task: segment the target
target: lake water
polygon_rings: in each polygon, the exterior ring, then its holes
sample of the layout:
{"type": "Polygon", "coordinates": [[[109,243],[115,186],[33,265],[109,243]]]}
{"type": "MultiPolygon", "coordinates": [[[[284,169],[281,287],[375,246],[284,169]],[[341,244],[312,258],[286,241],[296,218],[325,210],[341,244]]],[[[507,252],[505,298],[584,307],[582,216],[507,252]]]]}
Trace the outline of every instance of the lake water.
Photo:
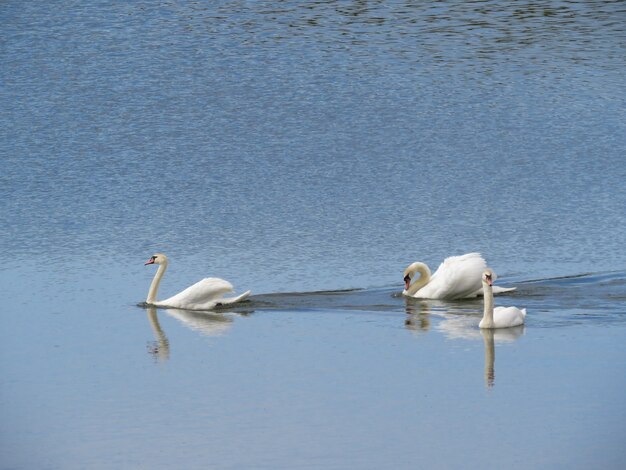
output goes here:
{"type": "Polygon", "coordinates": [[[623,468],[626,423],[626,5],[622,1],[426,2],[72,2],[63,0],[46,7],[35,2],[6,1],[0,7],[0,223],[2,318],[0,333],[0,469],[257,469],[500,468],[623,468]],[[525,327],[491,333],[478,330],[482,301],[447,302],[408,300],[401,296],[403,269],[417,259],[435,268],[446,256],[481,251],[504,285],[518,286],[513,294],[497,297],[496,304],[528,308],[525,327]],[[223,278],[255,295],[237,308],[207,313],[141,308],[155,270],[142,264],[156,251],[167,253],[171,262],[160,292],[164,298],[208,275],[223,278]]]}

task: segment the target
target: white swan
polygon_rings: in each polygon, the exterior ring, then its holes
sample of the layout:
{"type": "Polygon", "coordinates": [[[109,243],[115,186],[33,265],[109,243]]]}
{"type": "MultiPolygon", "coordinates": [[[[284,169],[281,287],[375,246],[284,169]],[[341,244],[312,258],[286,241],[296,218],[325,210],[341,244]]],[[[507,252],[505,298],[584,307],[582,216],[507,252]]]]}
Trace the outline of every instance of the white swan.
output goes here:
{"type": "MultiPolygon", "coordinates": [[[[416,262],[407,267],[404,273],[405,289],[403,295],[419,298],[452,300],[457,299],[472,298],[482,295],[481,280],[481,274],[487,267],[486,262],[479,253],[469,253],[461,256],[452,256],[445,259],[432,276],[430,270],[426,264],[420,262],[416,262]],[[416,273],[420,273],[420,277],[414,280],[416,273]]],[[[493,287],[493,292],[500,293],[512,291],[516,288],[493,287]]]]}
{"type": "Polygon", "coordinates": [[[526,313],[526,309],[519,309],[516,307],[496,307],[494,310],[493,301],[493,290],[492,286],[495,275],[490,269],[486,269],[482,276],[482,280],[484,296],[484,314],[482,319],[479,324],[479,328],[506,328],[518,326],[524,324],[526,313]]]}
{"type": "Polygon", "coordinates": [[[166,255],[157,252],[143,265],[158,264],[159,266],[151,284],[146,301],[147,305],[193,310],[209,310],[219,306],[232,304],[243,300],[251,294],[251,291],[247,291],[236,297],[228,298],[224,298],[223,295],[233,291],[233,286],[228,282],[222,279],[216,278],[206,278],[189,287],[181,292],[163,301],[157,301],[156,298],[160,282],[167,268],[168,262],[166,255]]]}

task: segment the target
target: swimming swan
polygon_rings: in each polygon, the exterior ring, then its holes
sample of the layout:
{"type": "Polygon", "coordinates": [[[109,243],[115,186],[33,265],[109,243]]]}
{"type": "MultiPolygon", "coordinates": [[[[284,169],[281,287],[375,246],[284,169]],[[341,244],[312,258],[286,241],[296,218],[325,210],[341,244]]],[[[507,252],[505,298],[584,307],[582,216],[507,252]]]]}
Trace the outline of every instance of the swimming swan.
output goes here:
{"type": "MultiPolygon", "coordinates": [[[[469,253],[461,256],[452,256],[445,259],[432,276],[430,270],[426,264],[420,262],[416,262],[407,267],[404,273],[405,289],[403,295],[419,298],[452,300],[457,299],[473,298],[483,294],[481,283],[481,274],[487,267],[486,262],[479,253],[469,253]],[[420,277],[414,280],[416,273],[420,273],[420,277]]],[[[516,288],[493,287],[493,292],[500,293],[512,291],[516,288]]]]}
{"type": "Polygon", "coordinates": [[[484,314],[482,319],[479,324],[479,328],[506,328],[518,326],[524,324],[526,313],[526,309],[519,309],[516,307],[496,307],[494,310],[493,301],[493,290],[492,286],[495,275],[490,269],[486,269],[482,276],[482,282],[484,294],[484,314]]]}
{"type": "Polygon", "coordinates": [[[146,301],[147,304],[155,306],[194,310],[209,310],[219,306],[232,304],[243,300],[251,294],[251,291],[247,291],[236,297],[228,298],[224,298],[223,295],[233,291],[233,286],[228,282],[222,279],[216,278],[206,278],[189,287],[181,292],[163,301],[157,301],[156,298],[160,282],[167,268],[168,262],[166,255],[157,252],[143,265],[158,264],[159,266],[151,284],[146,301]]]}

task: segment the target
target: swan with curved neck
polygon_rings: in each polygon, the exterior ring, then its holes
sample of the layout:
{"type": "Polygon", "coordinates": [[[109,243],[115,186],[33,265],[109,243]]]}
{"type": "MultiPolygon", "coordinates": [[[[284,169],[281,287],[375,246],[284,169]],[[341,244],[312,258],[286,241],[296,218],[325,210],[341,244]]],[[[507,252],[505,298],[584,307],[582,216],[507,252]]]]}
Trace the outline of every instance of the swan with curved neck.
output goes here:
{"type": "Polygon", "coordinates": [[[181,292],[167,299],[160,301],[156,300],[161,280],[168,266],[168,260],[167,256],[161,253],[157,253],[150,258],[144,265],[157,264],[159,267],[151,283],[146,301],[146,304],[162,307],[167,307],[194,310],[210,310],[218,306],[225,305],[229,305],[243,300],[249,296],[251,292],[247,291],[236,297],[226,298],[222,296],[227,293],[233,292],[233,286],[228,282],[222,279],[216,278],[206,278],[189,287],[181,292]]]}
{"type": "Polygon", "coordinates": [[[494,310],[493,285],[496,276],[491,269],[486,269],[482,275],[482,279],[484,302],[484,312],[483,317],[479,324],[479,328],[506,328],[518,326],[524,323],[526,315],[526,309],[519,309],[516,307],[496,307],[494,310]]]}
{"type": "MultiPolygon", "coordinates": [[[[481,274],[487,267],[486,262],[479,253],[470,253],[460,256],[453,256],[446,258],[433,275],[425,263],[419,262],[412,263],[404,272],[405,288],[402,294],[417,298],[452,300],[457,299],[472,298],[482,295],[481,280],[481,274]]],[[[515,288],[494,287],[494,293],[501,293],[515,290],[515,288]]]]}
{"type": "Polygon", "coordinates": [[[431,278],[431,272],[429,268],[425,263],[419,262],[415,262],[408,266],[404,273],[405,291],[405,295],[414,296],[419,290],[430,282],[431,278]],[[415,274],[419,274],[419,278],[415,279],[415,274]]]}

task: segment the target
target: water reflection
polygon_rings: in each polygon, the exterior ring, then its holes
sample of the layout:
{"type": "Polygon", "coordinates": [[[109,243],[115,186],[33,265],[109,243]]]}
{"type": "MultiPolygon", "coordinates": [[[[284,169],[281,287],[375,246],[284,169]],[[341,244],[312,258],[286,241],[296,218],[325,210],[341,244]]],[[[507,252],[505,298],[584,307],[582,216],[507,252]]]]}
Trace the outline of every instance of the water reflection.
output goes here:
{"type": "Polygon", "coordinates": [[[485,383],[488,388],[492,388],[495,383],[495,342],[510,342],[514,341],[524,334],[524,326],[522,325],[517,327],[501,329],[480,329],[480,334],[483,338],[485,359],[484,368],[485,383]]]}
{"type": "Polygon", "coordinates": [[[169,341],[162,329],[159,322],[156,307],[150,306],[152,307],[147,307],[147,316],[155,337],[155,341],[149,342],[147,346],[148,353],[152,355],[156,362],[164,362],[168,360],[170,354],[169,341]]]}
{"type": "Polygon", "coordinates": [[[405,322],[405,327],[414,333],[418,334],[428,332],[431,328],[431,321],[430,317],[431,313],[431,308],[428,301],[409,298],[405,296],[406,310],[407,316],[405,322]]]}
{"type": "MultiPolygon", "coordinates": [[[[232,327],[234,320],[233,315],[240,315],[245,316],[251,314],[252,311],[238,309],[237,311],[229,310],[214,312],[193,311],[180,309],[164,309],[166,313],[177,320],[188,328],[199,333],[204,336],[215,337],[223,335],[232,327]]],[[[148,353],[152,355],[156,362],[166,362],[170,356],[170,343],[160,324],[156,307],[148,306],[146,308],[148,320],[154,334],[155,340],[147,344],[148,353]]]]}
{"type": "Polygon", "coordinates": [[[481,329],[477,326],[481,317],[475,314],[480,311],[481,302],[460,303],[460,304],[411,299],[406,299],[406,311],[408,315],[405,321],[405,327],[413,333],[422,334],[427,332],[433,328],[443,333],[448,339],[457,340],[483,340],[484,348],[484,376],[486,388],[492,388],[495,384],[495,343],[509,343],[514,341],[524,334],[524,324],[514,328],[492,329],[481,329]]]}
{"type": "Polygon", "coordinates": [[[481,329],[480,332],[483,338],[484,346],[484,377],[487,388],[492,388],[495,383],[495,333],[493,329],[481,329]]]}
{"type": "Polygon", "coordinates": [[[524,332],[524,324],[513,328],[491,329],[482,329],[478,328],[479,317],[474,316],[470,316],[454,314],[444,314],[444,319],[437,324],[437,329],[443,332],[447,338],[452,339],[477,340],[482,338],[484,346],[484,371],[485,383],[488,388],[492,388],[495,383],[495,342],[501,343],[512,342],[519,338],[524,332]]]}
{"type": "Polygon", "coordinates": [[[214,337],[223,335],[228,330],[232,327],[233,321],[231,317],[224,314],[176,309],[165,310],[168,315],[176,319],[185,326],[192,330],[200,333],[205,336],[214,337]]]}
{"type": "Polygon", "coordinates": [[[456,318],[468,318],[459,315],[474,313],[480,304],[476,301],[472,300],[464,302],[454,302],[430,299],[417,299],[409,297],[404,297],[405,303],[405,310],[408,316],[405,321],[405,327],[415,333],[423,333],[428,331],[432,328],[431,315],[435,315],[439,317],[444,317],[449,319],[456,318]]]}

